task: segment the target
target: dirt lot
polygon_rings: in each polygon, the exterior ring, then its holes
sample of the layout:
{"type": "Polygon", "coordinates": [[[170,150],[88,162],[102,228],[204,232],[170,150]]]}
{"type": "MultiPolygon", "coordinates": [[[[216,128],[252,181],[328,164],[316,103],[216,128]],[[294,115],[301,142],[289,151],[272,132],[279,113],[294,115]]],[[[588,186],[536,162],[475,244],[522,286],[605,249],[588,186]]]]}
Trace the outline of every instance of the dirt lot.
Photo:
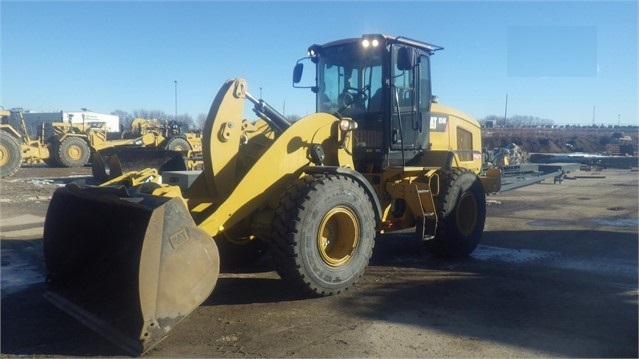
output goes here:
{"type": "MultiPolygon", "coordinates": [[[[490,196],[486,229],[482,243],[469,259],[454,261],[436,260],[408,233],[379,236],[370,268],[357,286],[346,293],[331,298],[304,299],[289,291],[272,269],[267,258],[243,272],[223,273],[212,296],[172,331],[169,337],[146,355],[152,357],[561,357],[638,357],[638,175],[628,170],[606,170],[600,173],[577,173],[579,178],[555,185],[550,181],[490,196]]],[[[123,352],[43,300],[42,228],[49,198],[55,187],[90,174],[90,169],[56,169],[38,167],[21,169],[14,177],[0,181],[2,267],[1,356],[59,357],[78,356],[124,356],[123,352]]]]}

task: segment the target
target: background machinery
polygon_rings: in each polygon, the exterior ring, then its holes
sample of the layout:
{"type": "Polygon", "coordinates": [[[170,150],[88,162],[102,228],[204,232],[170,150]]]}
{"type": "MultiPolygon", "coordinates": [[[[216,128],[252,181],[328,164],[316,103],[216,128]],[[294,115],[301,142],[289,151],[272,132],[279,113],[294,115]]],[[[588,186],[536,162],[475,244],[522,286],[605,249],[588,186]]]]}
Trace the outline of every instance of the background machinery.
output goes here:
{"type": "MultiPolygon", "coordinates": [[[[101,152],[106,153],[108,148],[120,151],[120,156],[124,157],[128,151],[136,152],[142,148],[153,148],[156,156],[163,151],[179,152],[185,155],[191,156],[201,152],[201,136],[197,133],[183,133],[175,122],[162,123],[154,119],[135,118],[132,123],[130,130],[122,133],[116,138],[112,137],[103,122],[95,122],[84,124],[52,123],[53,135],[48,136],[46,140],[51,150],[55,164],[65,167],[72,167],[83,166],[89,162],[92,153],[101,152]]],[[[136,158],[148,157],[148,162],[140,161],[144,164],[152,165],[156,163],[153,157],[148,152],[142,155],[137,154],[136,158]]]]}
{"type": "MultiPolygon", "coordinates": [[[[194,169],[201,165],[201,134],[197,132],[185,132],[174,122],[161,123],[157,120],[136,118],[133,122],[130,131],[120,133],[116,139],[109,133],[104,122],[71,123],[61,122],[49,122],[40,124],[37,136],[30,135],[25,123],[21,109],[14,110],[1,110],[0,136],[0,174],[3,178],[14,174],[22,164],[34,164],[43,163],[55,167],[80,167],[101,157],[91,156],[96,153],[106,156],[117,152],[123,161],[129,159],[131,167],[141,169],[171,160],[181,166],[173,167],[183,169],[194,169]],[[152,150],[140,150],[143,148],[152,150]]],[[[109,175],[100,173],[95,175],[100,180],[107,180],[109,175]]]]}
{"type": "Polygon", "coordinates": [[[159,342],[174,326],[207,298],[215,286],[220,264],[235,257],[257,259],[267,244],[277,273],[288,283],[313,296],[335,295],[354,285],[366,270],[377,233],[415,227],[415,234],[436,253],[445,256],[467,255],[475,249],[482,235],[486,213],[485,193],[499,190],[499,170],[481,174],[481,147],[478,123],[462,113],[432,102],[429,59],[440,47],[401,37],[369,35],[309,47],[309,56],[294,68],[294,82],[299,88],[305,60],[314,63],[316,82],[310,87],[317,97],[317,112],[292,123],[266,103],[251,96],[244,79],[227,80],[213,101],[204,128],[202,142],[203,171],[194,173],[189,186],[162,185],[155,170],[124,173],[99,187],[71,185],[55,191],[47,213],[44,231],[44,254],[47,272],[47,299],[132,354],[141,354],[159,342]],[[251,101],[258,118],[255,122],[243,119],[244,101],[251,101]]]}
{"type": "Polygon", "coordinates": [[[152,147],[161,147],[167,150],[185,152],[192,151],[200,154],[202,149],[201,133],[197,132],[184,131],[176,121],[161,122],[155,119],[150,119],[136,118],[132,121],[131,128],[131,133],[133,137],[139,137],[149,133],[154,135],[155,141],[152,147]]]}
{"type": "Polygon", "coordinates": [[[176,121],[161,122],[156,119],[136,118],[132,121],[130,131],[122,134],[122,139],[130,139],[141,140],[142,146],[112,146],[101,148],[96,148],[92,157],[92,172],[95,179],[99,182],[109,181],[125,172],[142,170],[150,167],[157,168],[161,173],[165,170],[198,170],[202,168],[202,135],[200,131],[184,131],[176,121]]]}
{"type": "Polygon", "coordinates": [[[145,145],[155,145],[158,141],[153,133],[143,134],[134,138],[109,139],[105,123],[101,122],[79,123],[54,122],[42,123],[39,127],[39,133],[35,136],[30,135],[24,120],[22,110],[17,109],[9,111],[4,110],[0,112],[2,119],[0,127],[2,139],[0,147],[0,172],[3,178],[14,174],[22,164],[32,164],[45,163],[50,166],[59,167],[80,167],[88,164],[92,152],[119,146],[139,147],[145,145]]]}
{"type": "Polygon", "coordinates": [[[23,163],[38,163],[50,159],[50,152],[48,147],[40,138],[32,139],[29,135],[23,119],[21,109],[5,110],[0,110],[0,177],[4,178],[13,175],[20,168],[23,163]]]}

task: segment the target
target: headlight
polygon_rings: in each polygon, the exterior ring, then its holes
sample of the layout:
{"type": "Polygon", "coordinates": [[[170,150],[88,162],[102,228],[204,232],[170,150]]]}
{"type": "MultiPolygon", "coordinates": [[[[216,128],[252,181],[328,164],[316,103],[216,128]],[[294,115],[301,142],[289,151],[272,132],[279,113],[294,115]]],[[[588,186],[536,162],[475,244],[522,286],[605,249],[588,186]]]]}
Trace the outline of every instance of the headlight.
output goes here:
{"type": "Polygon", "coordinates": [[[343,131],[349,131],[357,129],[358,125],[357,123],[351,120],[346,119],[342,119],[340,122],[340,129],[343,131]]]}

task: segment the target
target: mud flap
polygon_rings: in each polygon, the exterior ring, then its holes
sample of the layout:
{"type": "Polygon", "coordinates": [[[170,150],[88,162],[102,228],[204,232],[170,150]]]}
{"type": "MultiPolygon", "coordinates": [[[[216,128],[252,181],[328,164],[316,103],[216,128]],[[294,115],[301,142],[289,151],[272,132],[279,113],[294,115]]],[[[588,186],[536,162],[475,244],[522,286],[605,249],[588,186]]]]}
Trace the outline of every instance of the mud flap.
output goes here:
{"type": "Polygon", "coordinates": [[[69,185],[55,191],[48,208],[44,229],[44,255],[47,274],[45,297],[55,305],[133,355],[140,355],[156,345],[179,322],[209,297],[215,285],[219,272],[219,252],[213,239],[196,226],[181,198],[170,198],[128,192],[126,188],[98,187],[83,187],[69,185]]]}

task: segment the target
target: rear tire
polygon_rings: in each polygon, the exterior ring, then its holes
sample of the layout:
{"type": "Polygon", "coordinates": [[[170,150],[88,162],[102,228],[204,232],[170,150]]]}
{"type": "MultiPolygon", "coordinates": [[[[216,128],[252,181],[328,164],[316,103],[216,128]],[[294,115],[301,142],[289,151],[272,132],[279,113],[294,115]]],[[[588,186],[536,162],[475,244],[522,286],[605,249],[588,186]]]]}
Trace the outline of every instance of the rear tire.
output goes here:
{"type": "Polygon", "coordinates": [[[13,175],[18,171],[22,163],[22,152],[20,144],[16,138],[5,132],[0,132],[0,177],[3,178],[13,175]]]}
{"type": "Polygon", "coordinates": [[[442,187],[436,201],[437,212],[439,221],[434,239],[427,241],[427,246],[434,254],[445,257],[459,257],[469,255],[477,246],[483,233],[486,215],[486,199],[484,190],[478,177],[472,171],[457,169],[443,173],[441,183],[442,187]]]}
{"type": "Polygon", "coordinates": [[[375,235],[375,218],[371,201],[364,189],[349,177],[337,175],[308,176],[289,188],[282,198],[275,215],[272,254],[276,269],[282,278],[289,281],[309,294],[323,296],[338,294],[355,284],[364,273],[372,253],[375,235]]]}
{"type": "Polygon", "coordinates": [[[90,155],[90,149],[86,142],[80,138],[76,137],[68,137],[58,144],[56,152],[57,156],[56,160],[64,167],[82,167],[87,163],[90,155]]]}

